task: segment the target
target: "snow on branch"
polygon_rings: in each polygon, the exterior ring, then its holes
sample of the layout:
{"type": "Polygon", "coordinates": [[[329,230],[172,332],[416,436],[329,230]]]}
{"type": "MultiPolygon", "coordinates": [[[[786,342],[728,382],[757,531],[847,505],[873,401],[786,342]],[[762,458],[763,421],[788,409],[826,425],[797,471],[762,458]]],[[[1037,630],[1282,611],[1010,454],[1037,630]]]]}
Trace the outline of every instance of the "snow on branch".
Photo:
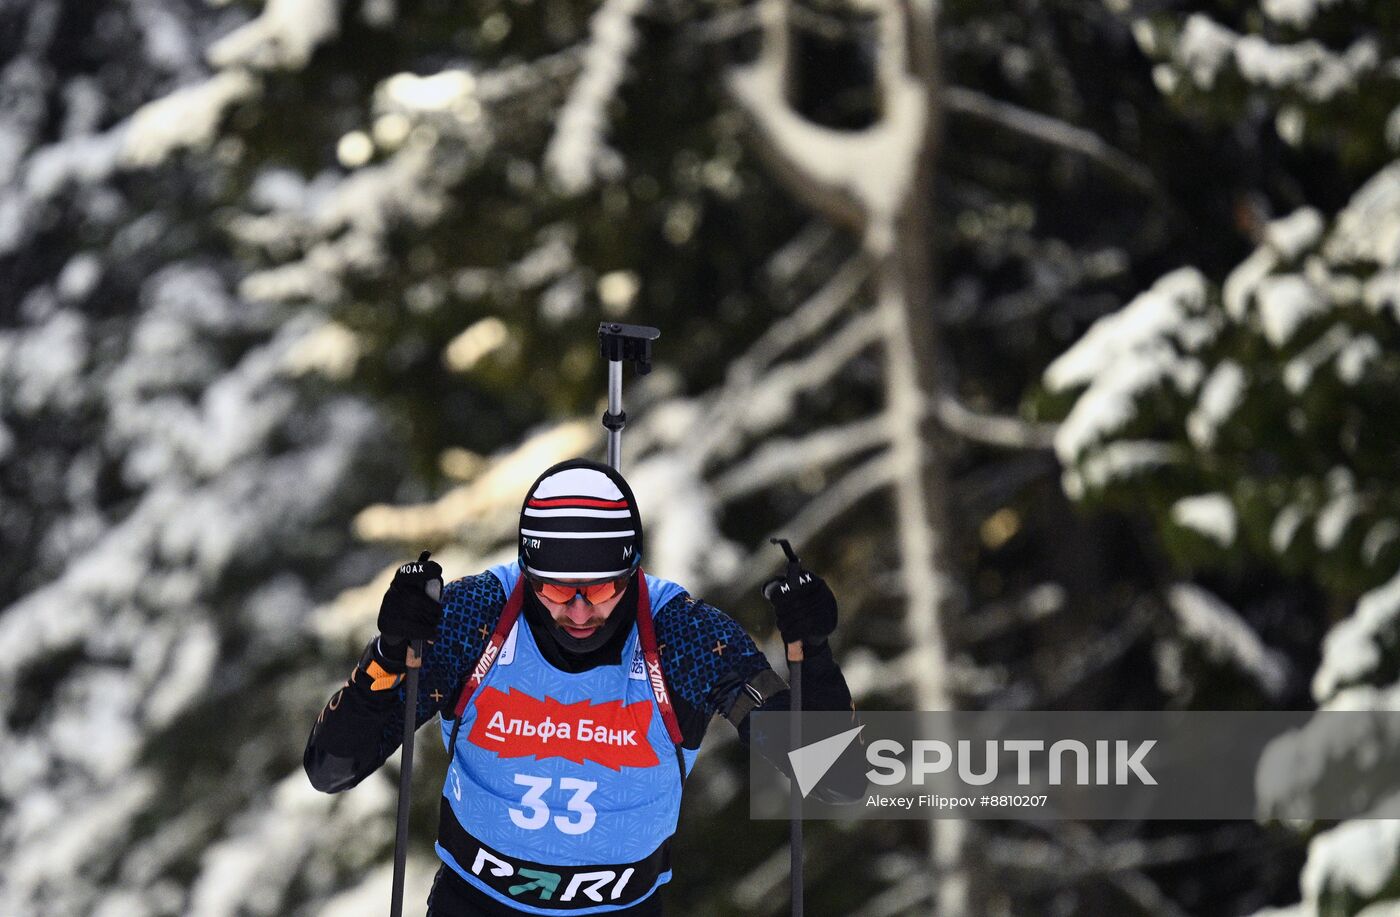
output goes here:
{"type": "Polygon", "coordinates": [[[817,349],[803,357],[775,367],[745,386],[724,386],[724,397],[717,399],[701,430],[701,436],[693,446],[703,462],[718,460],[737,450],[744,434],[754,435],[767,432],[792,417],[796,398],[803,393],[818,388],[837,376],[851,360],[879,340],[881,331],[877,323],[857,317],[833,334],[817,349]]]}
{"type": "Polygon", "coordinates": [[[1171,338],[1182,333],[1206,308],[1207,291],[1205,278],[1195,269],[1186,268],[1171,272],[1122,309],[1098,320],[1075,345],[1051,364],[1043,378],[1051,391],[1064,391],[1087,386],[1055,436],[1055,449],[1062,463],[1068,467],[1127,427],[1136,416],[1138,396],[1166,383],[1183,393],[1193,391],[1200,383],[1205,370],[1197,359],[1181,354],[1171,338]]]}
{"type": "MultiPolygon", "coordinates": [[[[771,537],[784,537],[797,544],[809,543],[861,500],[888,486],[893,481],[894,471],[890,454],[882,452],[847,473],[824,491],[821,500],[809,502],[803,510],[770,533],[771,537]]],[[[766,536],[759,543],[760,547],[740,565],[732,584],[733,592],[740,593],[756,588],[767,575],[771,547],[766,536]]]]}
{"type": "Polygon", "coordinates": [[[136,167],[150,167],[158,165],[182,149],[205,150],[215,141],[225,114],[231,107],[255,96],[261,87],[249,74],[241,70],[231,70],[213,76],[204,82],[183,88],[147,104],[133,114],[124,135],[122,158],[125,164],[136,167]]]}
{"type": "Polygon", "coordinates": [[[492,104],[504,103],[544,87],[549,87],[574,75],[579,69],[583,55],[579,48],[573,47],[522,63],[511,64],[492,70],[481,72],[477,78],[477,93],[483,103],[492,104]]]}
{"type": "Polygon", "coordinates": [[[764,274],[774,284],[785,287],[802,277],[815,260],[836,237],[836,230],[825,222],[814,219],[806,225],[769,258],[764,268],[764,274]]]}
{"type": "Polygon", "coordinates": [[[893,0],[874,0],[878,32],[876,55],[878,90],[884,106],[882,118],[860,132],[831,130],[807,120],[792,107],[785,94],[791,65],[788,35],[789,0],[761,0],[764,42],[755,62],[730,71],[728,82],[733,96],[752,120],[767,152],[798,194],[828,216],[862,229],[866,248],[874,254],[886,254],[894,244],[894,224],[913,183],[918,156],[924,144],[928,109],[928,89],[907,72],[906,31],[901,5],[893,0]]]}
{"type": "Polygon", "coordinates": [[[1182,637],[1201,647],[1212,661],[1231,664],[1255,680],[1270,698],[1281,699],[1287,686],[1289,670],[1286,658],[1280,653],[1267,647],[1255,632],[1236,611],[1210,592],[1191,584],[1182,583],[1172,586],[1167,593],[1167,604],[1173,613],[1182,637]]]}
{"type": "MultiPolygon", "coordinates": [[[[30,211],[40,203],[53,197],[70,185],[95,186],[108,179],[119,167],[126,134],[126,127],[124,122],[103,134],[72,137],[43,147],[32,154],[24,166],[23,191],[12,199],[20,215],[30,211]]],[[[0,252],[9,252],[19,243],[18,227],[25,224],[25,216],[12,215],[0,220],[5,227],[0,233],[0,252]]]]}
{"type": "Polygon", "coordinates": [[[749,458],[722,474],[712,486],[715,497],[722,501],[730,501],[767,488],[814,468],[825,468],[856,454],[884,446],[884,425],[880,418],[876,417],[824,429],[797,439],[770,439],[749,458]]]}
{"type": "Polygon", "coordinates": [[[1249,380],[1244,368],[1233,360],[1225,360],[1216,365],[1203,385],[1198,403],[1186,420],[1186,429],[1191,442],[1198,448],[1208,450],[1213,446],[1219,433],[1234,415],[1242,402],[1249,380]]]}
{"type": "Polygon", "coordinates": [[[934,893],[934,878],[928,873],[926,861],[913,864],[908,874],[879,894],[867,900],[861,908],[850,913],[848,917],[892,917],[920,912],[920,906],[926,904],[934,893]]]}
{"type": "MultiPolygon", "coordinates": [[[[908,690],[916,686],[922,676],[921,670],[923,654],[916,650],[908,650],[891,659],[883,660],[867,648],[859,647],[843,651],[842,670],[853,698],[859,705],[872,695],[888,695],[908,690]]],[[[988,698],[999,694],[1006,688],[1007,674],[1005,667],[999,665],[979,666],[964,658],[948,663],[949,689],[961,697],[988,698]]]]}
{"type": "MultiPolygon", "coordinates": [[[[1340,266],[1373,264],[1383,268],[1394,268],[1400,264],[1400,161],[1395,161],[1380,171],[1354,194],[1336,220],[1331,234],[1324,244],[1324,252],[1328,259],[1340,266]]],[[[1368,283],[1367,304],[1378,310],[1381,303],[1372,294],[1368,283]]],[[[1394,272],[1378,273],[1373,283],[1389,275],[1393,283],[1394,272]]],[[[1391,309],[1400,308],[1400,298],[1390,298],[1391,309]]]]}
{"type": "Polygon", "coordinates": [[[504,533],[513,536],[513,529],[518,524],[519,494],[527,490],[540,469],[587,452],[598,442],[600,429],[591,423],[577,419],[537,432],[513,450],[493,460],[490,466],[469,483],[454,488],[431,503],[403,506],[377,504],[362,510],[355,520],[355,533],[362,540],[386,543],[435,543],[448,539],[470,527],[477,535],[504,533]]]}
{"type": "Polygon", "coordinates": [[[944,428],[968,440],[986,445],[1018,449],[1052,449],[1058,424],[1028,422],[1019,418],[984,414],[972,410],[951,394],[944,393],[933,399],[932,411],[944,428]]]}
{"type": "Polygon", "coordinates": [[[747,388],[780,357],[830,328],[840,313],[856,296],[869,275],[869,265],[863,258],[852,258],[843,264],[829,280],[787,317],[770,326],[744,354],[730,364],[726,376],[726,387],[747,388]]]}
{"type": "Polygon", "coordinates": [[[1066,606],[1067,598],[1065,587],[1057,583],[1045,582],[1034,587],[1013,601],[997,603],[975,613],[963,617],[958,623],[959,634],[968,644],[999,637],[1016,628],[1041,621],[1063,610],[1066,606]]]}
{"type": "Polygon", "coordinates": [[[1293,26],[1299,29],[1306,29],[1322,9],[1338,5],[1342,0],[1262,0],[1261,8],[1266,16],[1276,22],[1293,26]]]}
{"type": "Polygon", "coordinates": [[[1238,516],[1233,504],[1227,495],[1217,492],[1182,497],[1171,506],[1170,515],[1173,524],[1188,529],[1224,548],[1232,547],[1235,543],[1238,526],[1238,516]]]}
{"type": "Polygon", "coordinates": [[[742,913],[762,913],[765,905],[781,894],[781,890],[788,880],[791,853],[786,845],[775,850],[764,860],[746,874],[733,881],[730,899],[742,913]]]}
{"type": "Polygon", "coordinates": [[[340,0],[269,0],[259,16],[215,42],[208,51],[208,61],[218,72],[201,82],[186,86],[143,106],[132,115],[123,130],[122,164],[140,168],[157,166],[182,149],[206,150],[217,136],[226,112],[236,104],[253,99],[262,89],[252,70],[299,70],[306,66],[316,48],[336,34],[339,28],[340,0]]]}
{"type": "Polygon", "coordinates": [[[211,46],[208,53],[209,62],[216,68],[246,67],[263,70],[299,70],[306,66],[317,47],[337,34],[339,28],[340,0],[268,0],[261,15],[225,36],[211,46]]]}
{"type": "MultiPolygon", "coordinates": [[[[299,768],[276,783],[262,806],[235,819],[228,830],[205,849],[190,887],[190,896],[185,912],[194,917],[230,917],[235,913],[276,913],[270,902],[284,901],[291,886],[304,876],[319,853],[314,838],[375,832],[390,817],[394,799],[388,781],[366,779],[355,792],[329,796],[315,792],[299,768]]],[[[387,876],[372,889],[362,886],[342,894],[339,908],[330,907],[318,913],[375,913],[368,903],[373,898],[381,911],[387,876]],[[362,910],[344,907],[351,899],[366,906],[362,910]]],[[[430,883],[430,871],[410,855],[408,875],[409,895],[426,896],[430,883]]]]}
{"type": "Polygon", "coordinates": [[[1122,309],[1096,321],[1077,343],[1052,363],[1045,373],[1045,383],[1054,391],[1064,391],[1093,383],[1103,370],[1125,354],[1152,344],[1188,318],[1204,310],[1207,299],[1207,284],[1204,276],[1193,268],[1185,268],[1170,273],[1158,280],[1149,291],[1138,296],[1122,309]]]}
{"type": "MultiPolygon", "coordinates": [[[[352,275],[377,273],[388,256],[382,239],[398,224],[425,225],[437,218],[448,205],[442,190],[460,177],[457,169],[448,170],[435,162],[429,150],[410,145],[383,162],[358,169],[318,201],[308,223],[320,240],[311,245],[304,257],[248,274],[240,284],[239,293],[249,300],[290,302],[301,300],[329,304],[343,297],[345,281],[352,275]]],[[[298,214],[290,221],[300,226],[302,219],[298,214]]]]}
{"type": "Polygon", "coordinates": [[[653,515],[646,529],[648,566],[700,593],[716,582],[729,582],[739,573],[745,551],[726,537],[719,524],[720,505],[693,459],[682,450],[655,454],[637,463],[628,476],[640,504],[650,506],[666,505],[665,513],[653,515]]]}
{"type": "Polygon", "coordinates": [[[606,0],[590,21],[590,35],[582,60],[582,69],[558,115],[556,129],[545,152],[545,167],[566,194],[578,194],[590,188],[614,156],[604,142],[607,110],[624,78],[629,57],[639,38],[634,21],[647,0],[606,0]]]}
{"type": "MultiPolygon", "coordinates": [[[[1172,899],[1166,895],[1153,880],[1141,871],[1127,870],[1107,873],[1106,878],[1115,885],[1144,912],[1162,917],[1188,917],[1187,913],[1172,899]]],[[[1064,821],[1049,823],[1047,827],[1075,855],[1092,863],[1104,846],[1104,842],[1089,828],[1079,823],[1064,821]]]]}
{"type": "Polygon", "coordinates": [[[1257,818],[1270,820],[1313,821],[1341,800],[1369,818],[1394,817],[1400,809],[1400,801],[1386,770],[1375,762],[1394,760],[1400,740],[1391,727],[1399,693],[1395,686],[1379,691],[1367,686],[1355,706],[1342,696],[1343,705],[1322,708],[1329,713],[1346,712],[1347,716],[1316,715],[1303,725],[1280,735],[1269,743],[1259,760],[1254,776],[1257,818]]]}
{"type": "Polygon", "coordinates": [[[941,100],[948,110],[991,122],[1022,135],[1085,157],[1117,175],[1131,186],[1143,191],[1155,191],[1157,186],[1149,168],[1113,147],[1091,131],[1035,111],[1029,110],[962,87],[947,87],[942,91],[941,100]]]}
{"type": "Polygon", "coordinates": [[[1400,644],[1400,575],[1396,575],[1387,582],[1362,596],[1354,613],[1333,627],[1324,639],[1322,660],[1312,682],[1312,695],[1320,703],[1325,702],[1342,688],[1365,680],[1378,670],[1386,653],[1393,653],[1400,644]]]}
{"type": "Polygon", "coordinates": [[[1346,822],[1314,837],[1309,845],[1308,856],[1300,881],[1304,900],[1316,906],[1328,893],[1345,894],[1356,900],[1364,901],[1374,898],[1391,882],[1400,862],[1400,819],[1368,819],[1346,822]]]}
{"type": "Polygon", "coordinates": [[[866,259],[857,257],[847,260],[827,282],[785,318],[770,326],[746,351],[729,363],[722,387],[702,400],[670,399],[651,408],[636,425],[633,442],[643,442],[643,452],[655,441],[675,442],[680,435],[689,436],[691,430],[699,431],[700,440],[690,440],[689,447],[702,467],[724,460],[741,450],[744,430],[750,429],[756,418],[751,415],[750,404],[778,378],[798,387],[780,396],[786,400],[825,383],[872,340],[868,322],[850,321],[841,333],[832,336],[830,329],[860,291],[870,271],[866,259]],[[786,353],[799,349],[825,333],[825,341],[806,356],[773,370],[773,364],[786,353]]]}
{"type": "MultiPolygon", "coordinates": [[[[1248,84],[1264,89],[1293,92],[1309,102],[1324,103],[1346,93],[1356,92],[1363,81],[1382,66],[1380,50],[1373,37],[1356,39],[1345,51],[1335,52],[1314,39],[1291,44],[1275,44],[1256,34],[1241,35],[1198,12],[1190,16],[1171,50],[1171,64],[1157,67],[1153,75],[1162,91],[1173,91],[1183,77],[1203,92],[1212,90],[1224,73],[1232,70],[1248,84]]],[[[1142,30],[1149,46],[1156,40],[1150,30],[1142,30]]]]}

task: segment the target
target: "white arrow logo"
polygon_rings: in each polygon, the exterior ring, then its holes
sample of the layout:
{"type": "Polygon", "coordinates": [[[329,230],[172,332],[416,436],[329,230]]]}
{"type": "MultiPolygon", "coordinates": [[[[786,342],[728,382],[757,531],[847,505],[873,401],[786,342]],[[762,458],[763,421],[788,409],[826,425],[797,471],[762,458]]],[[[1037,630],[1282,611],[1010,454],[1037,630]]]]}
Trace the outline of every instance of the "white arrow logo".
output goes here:
{"type": "Polygon", "coordinates": [[[801,747],[788,753],[789,759],[802,797],[806,798],[847,748],[865,727],[861,725],[852,729],[801,747]]]}

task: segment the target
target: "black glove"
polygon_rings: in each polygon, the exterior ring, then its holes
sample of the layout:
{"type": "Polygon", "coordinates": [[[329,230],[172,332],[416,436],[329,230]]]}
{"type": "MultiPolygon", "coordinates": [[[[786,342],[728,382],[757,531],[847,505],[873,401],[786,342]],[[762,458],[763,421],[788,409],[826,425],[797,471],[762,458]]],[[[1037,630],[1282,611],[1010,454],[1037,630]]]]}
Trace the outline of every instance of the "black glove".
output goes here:
{"type": "Polygon", "coordinates": [[[770,580],[762,586],[763,595],[774,607],[777,624],[784,643],[790,644],[801,640],[805,647],[816,648],[821,646],[835,629],[837,621],[837,602],[829,587],[820,577],[801,567],[799,560],[786,541],[778,541],[789,557],[785,575],[770,580]]]}
{"type": "Polygon", "coordinates": [[[401,659],[406,651],[408,640],[434,640],[443,615],[440,599],[442,586],[442,567],[437,563],[429,560],[430,552],[424,550],[417,561],[402,565],[396,573],[382,601],[377,624],[381,634],[380,645],[384,655],[394,659],[401,659]]]}

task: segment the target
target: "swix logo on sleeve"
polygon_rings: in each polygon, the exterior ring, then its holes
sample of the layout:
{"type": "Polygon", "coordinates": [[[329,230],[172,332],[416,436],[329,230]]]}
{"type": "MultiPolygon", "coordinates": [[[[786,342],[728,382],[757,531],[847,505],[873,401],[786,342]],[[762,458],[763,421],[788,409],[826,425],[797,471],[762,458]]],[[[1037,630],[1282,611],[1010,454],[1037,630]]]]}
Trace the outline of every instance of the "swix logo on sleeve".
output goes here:
{"type": "Polygon", "coordinates": [[[488,686],[483,689],[475,702],[477,715],[468,737],[471,743],[505,758],[532,756],[536,758],[559,757],[579,763],[592,761],[618,771],[624,766],[651,767],[659,763],[656,754],[647,737],[654,708],[648,700],[626,705],[618,700],[595,705],[587,700],[565,705],[548,697],[541,701],[513,688],[508,694],[488,686]]]}

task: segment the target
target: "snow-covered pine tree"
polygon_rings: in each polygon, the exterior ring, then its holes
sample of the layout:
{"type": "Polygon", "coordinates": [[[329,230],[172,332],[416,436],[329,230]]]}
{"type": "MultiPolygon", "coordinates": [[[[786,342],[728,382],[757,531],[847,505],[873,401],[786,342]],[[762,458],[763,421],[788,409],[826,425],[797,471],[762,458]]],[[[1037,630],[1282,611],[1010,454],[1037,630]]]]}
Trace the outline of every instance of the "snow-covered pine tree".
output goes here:
{"type": "MultiPolygon", "coordinates": [[[[1131,13],[1134,36],[1158,61],[1154,81],[1191,118],[1231,118],[1248,141],[1281,150],[1246,206],[1256,248],[1222,277],[1184,266],[1164,276],[1120,311],[1099,321],[1045,372],[1045,386],[1071,402],[1056,439],[1066,492],[1079,501],[1149,508],[1168,549],[1187,573],[1272,568],[1320,588],[1320,598],[1295,613],[1294,638],[1332,622],[1310,690],[1320,709],[1393,709],[1400,613],[1400,531],[1394,417],[1400,331],[1400,25],[1391,3],[1266,2],[1233,6],[1228,16],[1131,13]]],[[[1227,670],[1257,684],[1256,697],[1281,698],[1286,677],[1279,653],[1264,646],[1255,630],[1268,611],[1246,608],[1250,623],[1197,584],[1180,584],[1170,590],[1180,638],[1157,657],[1165,686],[1175,686],[1180,702],[1227,670]]],[[[1396,896],[1400,839],[1391,822],[1355,822],[1313,833],[1301,879],[1302,902],[1269,915],[1385,914],[1396,896]]],[[[1323,772],[1301,767],[1296,785],[1274,788],[1260,817],[1308,819],[1310,783],[1323,772]]],[[[1347,757],[1345,743],[1330,743],[1330,755],[1347,757]]]]}
{"type": "Polygon", "coordinates": [[[222,914],[248,899],[245,912],[278,913],[285,889],[317,872],[303,833],[309,823],[351,833],[392,805],[390,795],[369,793],[332,811],[292,785],[276,791],[302,800],[299,816],[270,823],[251,813],[295,765],[296,749],[265,741],[268,735],[300,735],[317,705],[313,694],[338,668],[317,669],[308,653],[312,606],[379,567],[383,557],[348,537],[350,515],[395,476],[381,416],[365,399],[300,378],[315,318],[240,299],[234,288],[239,271],[209,217],[222,203],[231,172],[214,101],[251,91],[236,74],[201,90],[204,47],[247,15],[191,3],[78,4],[43,1],[4,5],[0,175],[0,519],[0,638],[7,648],[0,680],[0,738],[7,762],[0,783],[0,912],[31,915],[222,914]],[[272,852],[271,867],[247,872],[252,848],[272,852]],[[212,153],[198,162],[178,163],[169,156],[183,147],[212,153]]]}

